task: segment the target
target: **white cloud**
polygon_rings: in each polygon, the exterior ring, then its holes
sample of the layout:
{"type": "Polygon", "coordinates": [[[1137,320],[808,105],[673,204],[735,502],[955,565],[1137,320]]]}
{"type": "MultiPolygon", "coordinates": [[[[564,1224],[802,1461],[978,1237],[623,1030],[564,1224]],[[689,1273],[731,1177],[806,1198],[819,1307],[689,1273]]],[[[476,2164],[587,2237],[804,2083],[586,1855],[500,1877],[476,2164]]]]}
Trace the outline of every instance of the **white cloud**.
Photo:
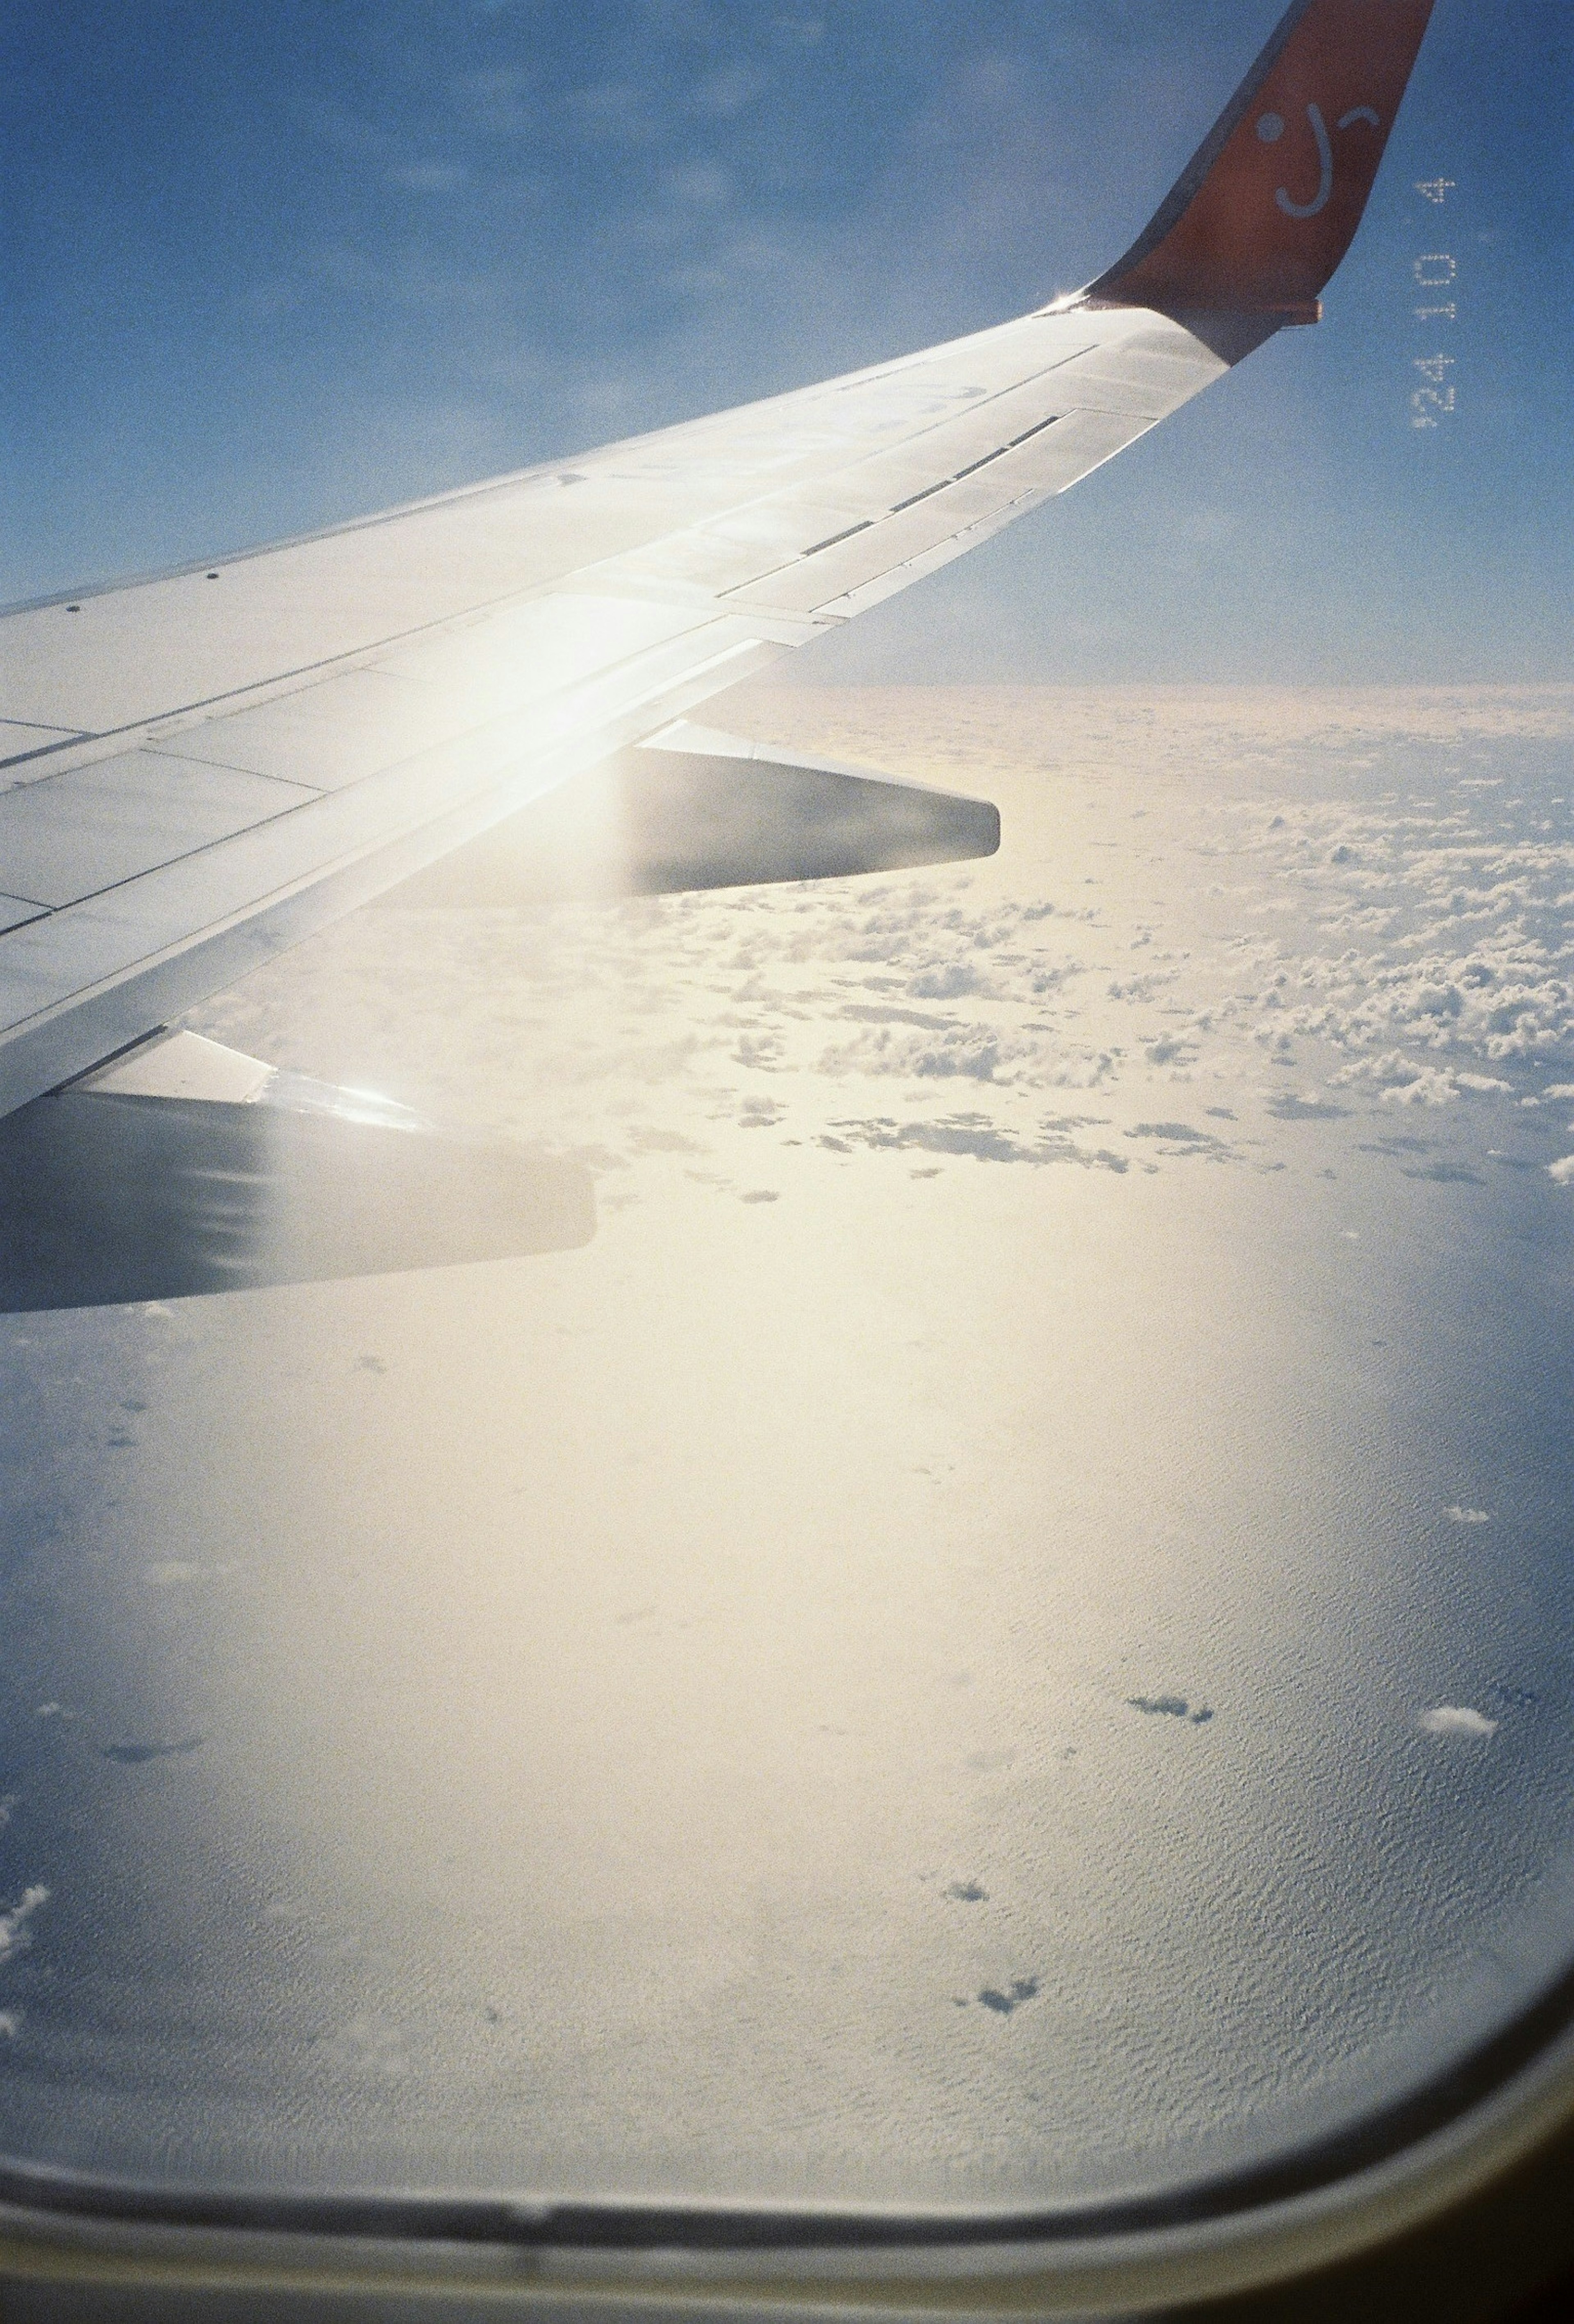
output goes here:
{"type": "Polygon", "coordinates": [[[0,1964],[26,1945],[30,1939],[26,1925],[32,1916],[48,1900],[51,1893],[46,1885],[35,1884],[26,1887],[19,1903],[8,1911],[0,1911],[0,1964]]]}
{"type": "Polygon", "coordinates": [[[1491,1522],[1491,1512],[1457,1504],[1449,1507],[1446,1512],[1447,1517],[1455,1523],[1469,1526],[1477,1526],[1491,1522]]]}
{"type": "Polygon", "coordinates": [[[1547,1166],[1548,1175],[1559,1185],[1574,1184],[1574,1156],[1569,1156],[1547,1166]]]}
{"type": "Polygon", "coordinates": [[[1498,1724],[1472,1707],[1440,1704],[1422,1712],[1418,1722],[1423,1733],[1438,1737],[1465,1737],[1486,1738],[1496,1732],[1498,1724]]]}
{"type": "Polygon", "coordinates": [[[1430,1066],[1418,1069],[1409,1080],[1385,1087],[1382,1093],[1383,1102],[1441,1106],[1455,1100],[1459,1093],[1453,1077],[1444,1070],[1430,1066]]]}
{"type": "MultiPolygon", "coordinates": [[[[761,1158],[725,1156],[733,1124],[834,1154],[856,1142],[1016,1159],[1093,1160],[1043,1130],[1049,1093],[1107,1090],[1120,1124],[1180,1112],[1204,1125],[1203,1093],[1232,1096],[1244,1063],[1294,1067],[1265,1093],[1268,1120],[1295,1124],[1293,1167],[1334,1161],[1380,1098],[1392,1155],[1408,1164],[1450,1106],[1459,1132],[1574,1061],[1574,958],[1566,905],[1574,851],[1504,835],[1488,791],[1461,817],[1397,796],[1366,807],[1310,804],[1297,791],[1303,745],[1370,770],[1379,748],[1453,743],[1476,699],[1320,708],[1301,695],[1244,709],[1177,691],[1162,707],[1020,692],[971,696],[810,687],[752,691],[727,717],[755,738],[980,793],[1020,773],[1065,786],[1070,839],[1049,848],[1014,793],[1005,798],[1008,830],[1031,839],[1008,886],[999,863],[804,887],[644,899],[617,906],[474,913],[434,976],[474,1021],[480,991],[498,993],[497,1052],[510,1060],[495,1125],[534,1133],[544,1110],[564,1141],[631,1158],[681,1152],[699,1099],[736,1186],[754,1185],[761,1158]],[[1127,831],[1126,795],[1082,768],[1143,766],[1127,831]],[[1203,763],[1253,771],[1239,794],[1192,779],[1203,763]],[[1185,862],[1187,894],[1153,892],[1152,864],[1185,862]],[[846,1127],[866,1105],[885,1124],[878,1139],[846,1127]],[[1194,1084],[1184,1100],[1158,1088],[1181,1072],[1194,1084]]],[[[356,973],[396,982],[403,916],[392,912],[357,938],[356,973]]],[[[434,1059],[431,1109],[469,1117],[477,1099],[434,1059]]],[[[245,1047],[251,996],[239,991],[214,1008],[211,1028],[245,1047]]],[[[1162,1140],[1127,1147],[1106,1167],[1172,1167],[1162,1140]]],[[[1269,1170],[1288,1141],[1272,1130],[1258,1151],[1241,1131],[1240,1165],[1269,1170]]],[[[269,989],[310,1019],[310,999],[281,964],[269,989]]],[[[1176,1154],[1224,1153],[1205,1131],[1175,1143],[1176,1154]]],[[[703,176],[681,189],[702,202],[725,189],[703,176]]]]}
{"type": "Polygon", "coordinates": [[[907,990],[916,998],[944,999],[986,994],[990,989],[973,963],[966,960],[951,960],[924,967],[909,979],[907,990]]]}

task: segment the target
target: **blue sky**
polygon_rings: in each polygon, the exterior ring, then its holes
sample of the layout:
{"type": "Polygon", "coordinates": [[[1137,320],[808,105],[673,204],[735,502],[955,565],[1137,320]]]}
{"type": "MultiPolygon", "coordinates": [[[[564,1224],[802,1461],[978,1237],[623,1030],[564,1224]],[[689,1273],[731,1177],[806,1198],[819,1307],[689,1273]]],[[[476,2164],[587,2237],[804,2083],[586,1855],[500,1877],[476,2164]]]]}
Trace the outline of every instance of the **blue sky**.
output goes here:
{"type": "MultiPolygon", "coordinates": [[[[1095,274],[1143,224],[1273,25],[1275,0],[110,0],[106,7],[14,10],[0,56],[5,214],[0,595],[11,599],[236,548],[798,383],[998,319],[1095,274]]],[[[1440,0],[1366,223],[1315,331],[1292,331],[1073,494],[803,659],[806,678],[1498,679],[1569,676],[1569,253],[1574,235],[1574,31],[1565,0],[1440,0]],[[1415,356],[1449,352],[1457,408],[1430,431],[1411,426],[1415,356]],[[1436,251],[1454,257],[1456,321],[1417,323],[1413,261],[1436,251]],[[1420,178],[1456,181],[1441,208],[1413,191],[1420,178]]]]}

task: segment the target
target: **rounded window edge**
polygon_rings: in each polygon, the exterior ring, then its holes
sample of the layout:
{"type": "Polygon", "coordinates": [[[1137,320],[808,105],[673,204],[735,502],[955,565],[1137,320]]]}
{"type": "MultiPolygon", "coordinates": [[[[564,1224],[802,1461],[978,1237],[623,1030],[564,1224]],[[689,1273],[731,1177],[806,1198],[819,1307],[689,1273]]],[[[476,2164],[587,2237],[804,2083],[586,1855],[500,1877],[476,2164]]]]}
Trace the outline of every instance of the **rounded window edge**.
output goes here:
{"type": "MultiPolygon", "coordinates": [[[[243,2292],[265,2300],[268,2317],[316,2314],[326,2299],[376,2297],[394,2319],[403,2302],[485,2301],[486,2313],[572,2311],[589,2301],[602,2317],[677,2310],[717,2316],[766,2314],[1138,2316],[1145,2312],[1206,2314],[1219,2301],[1240,2324],[1320,2278],[1340,2279],[1339,2299],[1393,2274],[1446,2278],[1463,2301],[1429,2315],[1493,2315],[1574,2257],[1574,2220],[1565,2200],[1574,2160],[1574,2027],[1567,2004],[1558,2031],[1447,2116],[1343,2168],[1327,2167],[1298,2187],[1266,2190],[1263,2171],[1125,2209],[1085,2206],[1079,2212],[913,2214],[853,2209],[533,2202],[416,2196],[331,2200],[162,2190],[0,2163],[0,2290],[50,2286],[50,2318],[157,2315],[159,2299],[224,2302],[243,2292]],[[1473,2309],[1461,2266],[1491,2304],[1473,2309]]],[[[1265,2167],[1287,2176],[1294,2157],[1265,2167]]]]}

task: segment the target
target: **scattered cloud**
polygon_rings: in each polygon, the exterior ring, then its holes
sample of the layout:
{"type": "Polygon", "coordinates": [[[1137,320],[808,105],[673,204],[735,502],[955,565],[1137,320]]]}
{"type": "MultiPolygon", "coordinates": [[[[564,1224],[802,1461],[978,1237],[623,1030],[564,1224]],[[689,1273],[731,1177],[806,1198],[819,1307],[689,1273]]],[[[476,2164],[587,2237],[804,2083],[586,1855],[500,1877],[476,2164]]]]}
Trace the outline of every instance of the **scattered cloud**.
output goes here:
{"type": "Polygon", "coordinates": [[[46,1885],[35,1884],[26,1887],[19,1903],[7,1910],[0,1910],[0,1964],[32,1941],[28,1924],[35,1914],[49,1900],[51,1892],[46,1885]]]}
{"type": "Polygon", "coordinates": [[[1123,1173],[1128,1167],[1125,1158],[1105,1148],[1088,1149],[1062,1130],[1052,1130],[1036,1138],[1018,1137],[979,1112],[962,1112],[934,1120],[901,1121],[888,1117],[860,1120],[838,1120],[816,1140],[825,1149],[847,1152],[856,1146],[876,1150],[918,1150],[993,1162],[1023,1162],[1036,1166],[1068,1162],[1123,1173]]]}
{"type": "Polygon", "coordinates": [[[1328,1100],[1302,1094],[1292,1090],[1273,1093],[1268,1099],[1265,1111],[1273,1118],[1283,1120],[1329,1120],[1347,1118],[1349,1109],[1338,1105],[1328,1100]]]}
{"type": "Polygon", "coordinates": [[[921,967],[907,980],[907,990],[915,999],[945,1000],[985,994],[992,988],[975,960],[953,958],[921,967]]]}
{"type": "MultiPolygon", "coordinates": [[[[1503,823],[1501,793],[1440,782],[1436,761],[1463,734],[1554,759],[1568,720],[1538,694],[1523,707],[1496,696],[1226,697],[1182,691],[1114,703],[1099,690],[757,689],[729,706],[728,719],[757,740],[983,794],[1007,779],[1007,850],[994,865],[474,918],[452,954],[453,1005],[475,1015],[477,990],[517,996],[496,1029],[515,1119],[535,1125],[545,1104],[566,1142],[605,1149],[633,1173],[643,1157],[683,1151],[701,1104],[720,1192],[775,1191],[758,1157],[727,1153],[736,1130],[829,1155],[886,1148],[915,1158],[1161,1171],[1202,1158],[1262,1171],[1338,1162],[1342,1123],[1384,1112],[1392,1126],[1375,1146],[1423,1177],[1468,1185],[1483,1159],[1468,1143],[1494,1114],[1524,1091],[1574,1088],[1550,1076],[1574,1053],[1574,848],[1503,823]],[[1116,1124],[1050,1111],[1046,1101],[1094,1092],[1116,1124]],[[1154,864],[1184,865],[1187,895],[1153,893],[1154,864]],[[1026,819],[1030,844],[1011,879],[1013,834],[1026,819]],[[1415,1132],[1451,1115],[1449,1146],[1415,1132]],[[603,1111],[611,1088],[630,1100],[616,1123],[603,1111]]],[[[215,1004],[212,1030],[245,1044],[247,993],[215,1004]]],[[[1574,1180],[1554,1150],[1532,1153],[1527,1167],[1574,1180]]],[[[435,1090],[431,1111],[473,1104],[468,1089],[435,1090]]],[[[377,924],[396,946],[397,915],[377,924]]]]}
{"type": "Polygon", "coordinates": [[[1458,1083],[1449,1072],[1433,1066],[1411,1066],[1407,1061],[1401,1066],[1392,1066],[1381,1093],[1383,1102],[1441,1106],[1454,1101],[1459,1094],[1458,1083]]]}
{"type": "Polygon", "coordinates": [[[1423,1732],[1438,1738],[1459,1737],[1487,1738],[1496,1732],[1499,1722],[1468,1706],[1440,1704],[1421,1712],[1418,1723],[1423,1732]]]}

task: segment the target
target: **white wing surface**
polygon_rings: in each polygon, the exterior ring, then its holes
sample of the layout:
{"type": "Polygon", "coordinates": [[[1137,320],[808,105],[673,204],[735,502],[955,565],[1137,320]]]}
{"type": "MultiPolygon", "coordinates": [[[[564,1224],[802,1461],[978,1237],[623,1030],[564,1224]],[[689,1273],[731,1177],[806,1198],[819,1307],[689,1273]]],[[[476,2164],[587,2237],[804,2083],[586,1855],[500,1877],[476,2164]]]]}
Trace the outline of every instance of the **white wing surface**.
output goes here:
{"type": "Polygon", "coordinates": [[[1430,0],[1298,0],[1169,199],[1126,259],[1079,296],[978,334],[824,383],[201,569],[21,610],[0,620],[0,1113],[83,1073],[328,920],[517,811],[547,788],[671,724],[776,657],[933,570],[1121,451],[1289,320],[1306,320],[1356,228],[1430,11],[1430,0]]]}

